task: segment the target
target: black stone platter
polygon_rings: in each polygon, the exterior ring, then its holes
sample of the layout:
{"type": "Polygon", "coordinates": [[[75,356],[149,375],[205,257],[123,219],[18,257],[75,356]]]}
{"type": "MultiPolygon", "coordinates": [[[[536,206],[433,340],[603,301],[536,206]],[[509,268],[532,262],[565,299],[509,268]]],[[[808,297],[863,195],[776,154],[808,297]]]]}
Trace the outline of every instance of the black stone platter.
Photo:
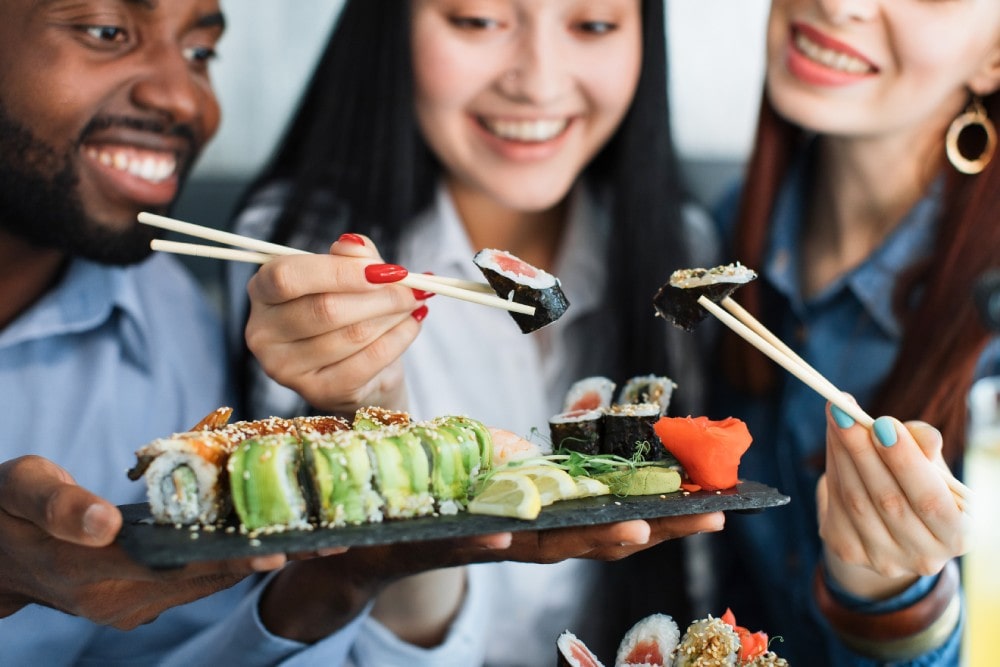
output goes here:
{"type": "Polygon", "coordinates": [[[464,513],[387,521],[375,524],[306,530],[297,530],[251,536],[223,528],[196,530],[152,523],[147,503],[122,506],[124,524],[117,541],[137,561],[155,568],[179,567],[191,562],[228,559],[282,552],[286,553],[307,552],[321,548],[341,546],[368,546],[474,536],[500,532],[550,529],[596,525],[634,519],[646,519],[721,511],[751,512],[788,504],[789,497],[766,485],[747,481],[725,491],[676,492],[671,494],[627,497],[606,496],[560,501],[544,508],[536,519],[530,521],[464,513]]]}

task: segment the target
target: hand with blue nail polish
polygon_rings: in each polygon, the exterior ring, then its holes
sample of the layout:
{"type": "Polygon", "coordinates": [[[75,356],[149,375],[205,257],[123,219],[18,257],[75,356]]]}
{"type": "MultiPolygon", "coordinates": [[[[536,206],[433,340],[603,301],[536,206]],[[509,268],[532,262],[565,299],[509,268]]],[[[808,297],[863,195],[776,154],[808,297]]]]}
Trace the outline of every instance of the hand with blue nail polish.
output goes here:
{"type": "Polygon", "coordinates": [[[943,474],[942,441],[940,432],[924,422],[902,422],[887,416],[876,419],[871,430],[857,427],[848,416],[831,405],[827,427],[826,470],[817,487],[818,518],[828,572],[846,591],[863,598],[880,599],[899,593],[921,576],[936,574],[952,559],[968,551],[968,517],[958,506],[943,474]]]}

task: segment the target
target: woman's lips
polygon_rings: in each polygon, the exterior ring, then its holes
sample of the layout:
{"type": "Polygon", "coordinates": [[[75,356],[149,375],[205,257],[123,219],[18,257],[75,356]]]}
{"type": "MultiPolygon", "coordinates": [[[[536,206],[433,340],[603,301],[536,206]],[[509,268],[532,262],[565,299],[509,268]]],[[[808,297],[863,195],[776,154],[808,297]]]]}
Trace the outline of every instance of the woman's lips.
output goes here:
{"type": "Polygon", "coordinates": [[[574,118],[569,116],[528,119],[521,119],[498,117],[476,116],[473,123],[478,129],[480,135],[491,149],[505,159],[517,162],[531,162],[547,159],[558,153],[566,141],[574,124],[574,118]]]}
{"type": "Polygon", "coordinates": [[[878,68],[858,52],[846,45],[830,38],[806,25],[796,24],[792,30],[788,56],[788,66],[793,75],[810,84],[830,86],[848,85],[878,73],[878,68]]]}

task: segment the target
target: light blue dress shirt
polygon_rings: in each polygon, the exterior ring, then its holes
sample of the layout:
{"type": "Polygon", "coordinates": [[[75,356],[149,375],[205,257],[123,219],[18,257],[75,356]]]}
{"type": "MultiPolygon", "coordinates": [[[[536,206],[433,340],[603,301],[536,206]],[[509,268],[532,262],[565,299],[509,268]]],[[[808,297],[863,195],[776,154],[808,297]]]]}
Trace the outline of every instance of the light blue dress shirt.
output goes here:
{"type": "MultiPolygon", "coordinates": [[[[721,551],[737,561],[726,570],[735,578],[720,585],[722,602],[733,609],[740,624],[784,638],[773,649],[793,665],[873,665],[877,663],[851,653],[832,634],[815,605],[811,592],[812,575],[822,548],[817,527],[815,493],[825,446],[825,399],[797,379],[780,372],[777,390],[765,398],[743,396],[723,387],[712,411],[716,418],[732,415],[745,419],[755,440],[741,462],[740,476],[776,487],[793,498],[788,506],[753,515],[731,515],[721,539],[730,547],[721,551]]],[[[913,208],[877,250],[862,263],[813,296],[804,299],[799,279],[800,237],[808,184],[806,169],[799,165],[785,184],[775,207],[769,244],[760,278],[775,296],[775,312],[766,320],[776,334],[839,388],[853,395],[862,406],[872,406],[877,389],[891,368],[900,348],[902,329],[891,304],[898,275],[932,252],[942,188],[937,186],[913,208]]],[[[922,598],[937,580],[927,576],[897,597],[874,604],[841,596],[842,601],[870,614],[900,609],[922,598]]],[[[906,665],[957,665],[962,623],[943,646],[906,665]]],[[[1000,374],[1000,347],[994,338],[980,361],[979,374],[1000,374]]],[[[737,198],[735,194],[722,204],[718,218],[724,225],[733,223],[737,198]]]]}
{"type": "MultiPolygon", "coordinates": [[[[216,316],[189,275],[171,258],[156,256],[140,265],[127,268],[110,268],[83,261],[72,261],[58,285],[0,333],[0,393],[4,430],[0,443],[0,456],[4,460],[31,453],[53,460],[71,473],[79,484],[117,504],[145,501],[145,483],[129,481],[125,471],[135,463],[134,451],[151,439],[187,429],[218,406],[232,405],[223,332],[216,316]]],[[[259,621],[257,604],[263,584],[253,578],[203,600],[164,612],[157,620],[127,633],[33,604],[0,621],[0,665],[202,665],[341,664],[356,632],[357,621],[326,641],[308,646],[270,635],[259,621]]]]}

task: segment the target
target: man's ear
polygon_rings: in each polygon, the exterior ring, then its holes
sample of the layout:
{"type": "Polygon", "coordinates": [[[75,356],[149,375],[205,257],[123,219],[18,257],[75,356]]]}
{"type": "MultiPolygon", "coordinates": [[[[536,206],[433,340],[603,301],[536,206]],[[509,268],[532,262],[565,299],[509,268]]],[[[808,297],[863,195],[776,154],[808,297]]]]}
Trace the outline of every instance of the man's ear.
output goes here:
{"type": "Polygon", "coordinates": [[[1000,88],[1000,42],[991,51],[984,60],[982,65],[969,80],[967,86],[973,93],[981,97],[991,94],[1000,88]]]}

